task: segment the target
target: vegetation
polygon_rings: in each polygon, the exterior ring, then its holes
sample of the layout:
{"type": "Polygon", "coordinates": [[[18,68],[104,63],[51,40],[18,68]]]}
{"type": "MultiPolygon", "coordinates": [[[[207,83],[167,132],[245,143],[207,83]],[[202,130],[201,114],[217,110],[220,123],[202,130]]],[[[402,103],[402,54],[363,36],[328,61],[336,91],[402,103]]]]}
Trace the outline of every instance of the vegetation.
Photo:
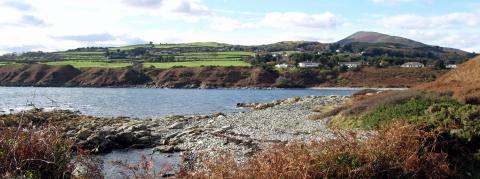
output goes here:
{"type": "Polygon", "coordinates": [[[144,63],[145,68],[146,67],[150,67],[152,66],[156,68],[162,68],[183,67],[193,67],[212,66],[244,66],[246,67],[251,66],[250,64],[242,61],[192,61],[190,62],[177,62],[157,63],[144,63]]]}
{"type": "Polygon", "coordinates": [[[256,154],[245,163],[237,163],[229,152],[219,154],[215,159],[204,160],[194,169],[183,168],[179,175],[180,178],[428,178],[459,177],[455,166],[451,166],[447,153],[437,150],[439,136],[432,132],[425,131],[421,126],[400,122],[396,122],[372,135],[366,141],[362,141],[355,133],[345,133],[339,132],[335,138],[327,141],[308,144],[297,143],[288,145],[277,145],[256,154]]]}
{"type": "MultiPolygon", "coordinates": [[[[78,157],[79,162],[83,162],[81,159],[84,154],[80,150],[74,151],[74,142],[66,138],[64,134],[64,125],[58,125],[59,122],[77,119],[80,117],[75,113],[64,111],[56,111],[45,113],[38,110],[33,110],[16,114],[0,116],[0,177],[5,178],[70,178],[74,169],[73,162],[75,153],[78,157]]],[[[89,170],[94,171],[99,171],[94,169],[95,165],[85,161],[86,165],[90,166],[89,170]]]]}
{"type": "Polygon", "coordinates": [[[131,63],[122,62],[118,62],[100,61],[78,61],[70,60],[68,61],[61,61],[51,62],[47,62],[44,64],[51,65],[71,65],[76,68],[83,68],[94,67],[109,68],[113,68],[126,67],[131,65],[131,63]]]}

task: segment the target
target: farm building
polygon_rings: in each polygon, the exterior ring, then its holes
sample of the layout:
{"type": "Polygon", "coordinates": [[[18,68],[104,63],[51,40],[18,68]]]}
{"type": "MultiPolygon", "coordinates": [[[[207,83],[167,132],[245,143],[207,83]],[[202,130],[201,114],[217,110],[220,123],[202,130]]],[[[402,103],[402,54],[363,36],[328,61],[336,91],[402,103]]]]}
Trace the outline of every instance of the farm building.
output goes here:
{"type": "Polygon", "coordinates": [[[445,67],[448,69],[453,69],[457,68],[457,65],[455,64],[450,64],[445,67]]]}
{"type": "Polygon", "coordinates": [[[315,68],[320,66],[320,63],[304,62],[302,62],[298,64],[300,66],[298,67],[305,68],[315,68]]]}
{"type": "Polygon", "coordinates": [[[422,63],[418,62],[406,62],[408,63],[404,63],[404,64],[400,66],[403,68],[422,68],[426,66],[422,63]]]}
{"type": "Polygon", "coordinates": [[[281,68],[285,69],[288,68],[289,65],[284,63],[282,64],[278,64],[274,66],[277,68],[281,68]]]}
{"type": "Polygon", "coordinates": [[[340,66],[344,66],[350,68],[356,68],[362,66],[362,63],[360,62],[340,62],[339,64],[340,66]]]}

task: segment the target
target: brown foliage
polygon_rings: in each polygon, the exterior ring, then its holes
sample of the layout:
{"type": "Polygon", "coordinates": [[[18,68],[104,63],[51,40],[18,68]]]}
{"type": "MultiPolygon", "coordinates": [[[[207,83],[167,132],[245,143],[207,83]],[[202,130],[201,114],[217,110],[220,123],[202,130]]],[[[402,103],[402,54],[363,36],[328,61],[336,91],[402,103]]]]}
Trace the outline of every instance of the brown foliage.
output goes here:
{"type": "Polygon", "coordinates": [[[179,178],[403,178],[443,178],[456,175],[447,158],[447,154],[436,150],[438,135],[433,132],[426,132],[419,126],[402,122],[398,122],[383,129],[365,141],[359,140],[354,133],[343,134],[339,133],[335,139],[309,144],[294,143],[287,145],[278,145],[259,152],[245,163],[236,162],[232,156],[227,153],[223,153],[213,158],[201,158],[199,167],[192,169],[183,169],[179,174],[179,178]]]}
{"type": "Polygon", "coordinates": [[[56,127],[41,127],[37,128],[29,127],[27,128],[8,128],[0,129],[0,175],[4,177],[24,176],[27,177],[31,176],[41,178],[64,178],[69,176],[71,154],[71,147],[73,146],[73,142],[65,139],[62,134],[56,127]]]}
{"type": "Polygon", "coordinates": [[[417,86],[415,89],[431,91],[440,92],[452,92],[456,98],[462,102],[478,102],[478,100],[470,100],[480,97],[480,56],[466,62],[458,67],[458,68],[451,71],[441,77],[437,80],[433,82],[417,86]]]}

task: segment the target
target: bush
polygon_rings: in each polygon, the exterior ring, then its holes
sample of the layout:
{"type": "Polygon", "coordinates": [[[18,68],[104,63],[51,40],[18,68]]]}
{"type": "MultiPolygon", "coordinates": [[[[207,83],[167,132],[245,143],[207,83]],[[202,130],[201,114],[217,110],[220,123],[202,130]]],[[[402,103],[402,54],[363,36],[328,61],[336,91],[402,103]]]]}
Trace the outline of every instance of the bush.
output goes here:
{"type": "Polygon", "coordinates": [[[0,176],[9,178],[14,177],[39,178],[64,178],[70,176],[71,167],[70,162],[72,158],[72,150],[73,142],[64,138],[57,128],[52,127],[42,128],[8,128],[0,130],[0,176]]]}

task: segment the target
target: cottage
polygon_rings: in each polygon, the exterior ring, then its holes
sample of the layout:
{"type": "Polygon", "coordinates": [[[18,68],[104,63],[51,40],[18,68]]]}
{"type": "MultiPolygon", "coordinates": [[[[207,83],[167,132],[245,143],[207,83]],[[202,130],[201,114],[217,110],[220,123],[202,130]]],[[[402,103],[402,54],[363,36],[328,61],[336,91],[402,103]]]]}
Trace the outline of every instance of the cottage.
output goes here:
{"type": "Polygon", "coordinates": [[[306,62],[302,62],[298,64],[300,66],[298,67],[305,68],[316,68],[320,66],[320,64],[318,63],[306,62]]]}
{"type": "Polygon", "coordinates": [[[280,68],[284,69],[288,68],[289,65],[284,63],[283,64],[279,64],[275,65],[276,68],[280,68]]]}
{"type": "Polygon", "coordinates": [[[344,66],[350,68],[357,68],[363,65],[362,64],[361,62],[340,62],[339,65],[343,67],[344,66]]]}
{"type": "Polygon", "coordinates": [[[400,66],[403,68],[422,68],[426,66],[422,63],[418,62],[406,62],[408,63],[404,63],[404,64],[400,66]]]}
{"type": "Polygon", "coordinates": [[[445,67],[448,69],[453,69],[457,68],[457,65],[455,64],[450,64],[445,67]]]}

